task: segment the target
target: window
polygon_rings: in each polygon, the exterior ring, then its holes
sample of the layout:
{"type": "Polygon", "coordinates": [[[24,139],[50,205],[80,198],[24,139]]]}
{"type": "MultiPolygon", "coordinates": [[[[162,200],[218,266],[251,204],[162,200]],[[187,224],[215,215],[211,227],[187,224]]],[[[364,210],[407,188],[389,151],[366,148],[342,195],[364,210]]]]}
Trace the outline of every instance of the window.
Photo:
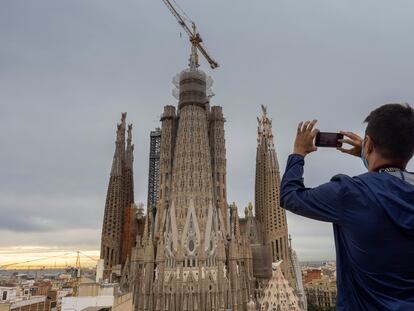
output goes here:
{"type": "Polygon", "coordinates": [[[189,251],[192,252],[194,251],[195,245],[193,240],[190,240],[189,243],[189,251]]]}
{"type": "Polygon", "coordinates": [[[7,291],[3,291],[2,300],[6,300],[7,298],[7,291]]]}

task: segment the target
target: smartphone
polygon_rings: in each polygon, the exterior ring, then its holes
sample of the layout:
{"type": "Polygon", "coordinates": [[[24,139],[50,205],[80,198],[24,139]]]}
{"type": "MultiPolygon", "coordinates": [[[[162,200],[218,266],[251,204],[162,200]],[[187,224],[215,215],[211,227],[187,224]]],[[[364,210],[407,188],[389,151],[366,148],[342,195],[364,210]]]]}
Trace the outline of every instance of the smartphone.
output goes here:
{"type": "Polygon", "coordinates": [[[334,148],[338,147],[342,147],[342,142],[337,141],[343,138],[343,134],[337,133],[322,132],[318,132],[318,133],[315,140],[315,145],[318,147],[334,147],[334,148]]]}

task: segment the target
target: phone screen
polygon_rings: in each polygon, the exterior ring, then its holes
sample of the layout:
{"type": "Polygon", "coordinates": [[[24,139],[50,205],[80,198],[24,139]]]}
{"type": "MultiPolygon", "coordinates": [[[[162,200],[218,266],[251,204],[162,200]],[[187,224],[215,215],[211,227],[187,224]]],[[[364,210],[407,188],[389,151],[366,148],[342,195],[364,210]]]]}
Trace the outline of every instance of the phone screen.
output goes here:
{"type": "Polygon", "coordinates": [[[319,132],[316,137],[315,141],[315,145],[319,147],[341,147],[343,143],[338,141],[339,139],[343,139],[343,134],[337,133],[319,132]]]}

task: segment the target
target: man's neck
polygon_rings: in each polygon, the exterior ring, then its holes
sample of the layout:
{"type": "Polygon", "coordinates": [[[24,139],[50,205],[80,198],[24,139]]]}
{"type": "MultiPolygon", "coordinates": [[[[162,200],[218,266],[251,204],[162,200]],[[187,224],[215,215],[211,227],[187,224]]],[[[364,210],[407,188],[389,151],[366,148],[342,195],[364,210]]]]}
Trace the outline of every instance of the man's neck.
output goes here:
{"type": "Polygon", "coordinates": [[[377,158],[372,161],[374,163],[369,163],[369,171],[372,172],[379,171],[380,169],[391,168],[397,168],[403,170],[405,170],[406,166],[406,163],[402,163],[401,161],[387,159],[381,158],[377,158]]]}

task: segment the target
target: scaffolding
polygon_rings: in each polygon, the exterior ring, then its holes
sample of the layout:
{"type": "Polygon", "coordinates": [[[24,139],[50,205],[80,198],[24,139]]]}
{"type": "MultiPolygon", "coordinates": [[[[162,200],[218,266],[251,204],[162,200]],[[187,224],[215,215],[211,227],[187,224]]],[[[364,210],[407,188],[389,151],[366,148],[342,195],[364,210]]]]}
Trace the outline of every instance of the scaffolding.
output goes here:
{"type": "Polygon", "coordinates": [[[161,136],[161,132],[160,128],[156,128],[155,130],[150,132],[150,143],[149,166],[148,191],[148,195],[147,204],[148,211],[152,211],[155,216],[155,210],[156,206],[159,196],[159,184],[160,162],[160,152],[161,136]]]}

